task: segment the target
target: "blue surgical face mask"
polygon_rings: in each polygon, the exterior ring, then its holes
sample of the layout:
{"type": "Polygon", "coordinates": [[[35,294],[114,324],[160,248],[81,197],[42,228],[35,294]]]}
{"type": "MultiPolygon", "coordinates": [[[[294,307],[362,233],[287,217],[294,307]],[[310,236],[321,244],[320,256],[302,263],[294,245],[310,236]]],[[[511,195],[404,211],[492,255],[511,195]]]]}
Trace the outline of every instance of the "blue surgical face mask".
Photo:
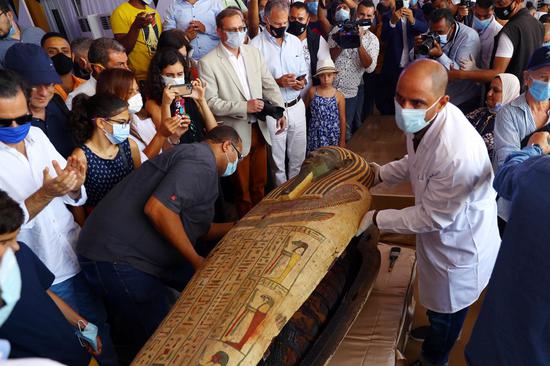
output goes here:
{"type": "Polygon", "coordinates": [[[317,14],[318,16],[318,2],[310,2],[305,4],[309,13],[316,16],[317,14]]]}
{"type": "Polygon", "coordinates": [[[225,155],[228,163],[225,171],[222,176],[225,177],[232,175],[236,170],[237,168],[238,162],[238,158],[233,162],[230,161],[228,157],[227,152],[225,152],[225,155]]]}
{"type": "Polygon", "coordinates": [[[8,318],[20,297],[21,291],[21,276],[17,260],[13,251],[9,246],[4,253],[0,263],[0,296],[5,304],[5,305],[0,308],[0,328],[8,318]]]}
{"type": "Polygon", "coordinates": [[[10,26],[10,29],[8,33],[2,37],[0,37],[2,39],[11,39],[16,32],[16,30],[12,23],[10,26]]]}
{"type": "Polygon", "coordinates": [[[76,333],[77,336],[82,345],[84,346],[83,341],[87,342],[92,347],[94,351],[98,352],[98,347],[97,340],[98,330],[97,326],[89,322],[88,322],[84,328],[84,323],[81,319],[78,322],[78,329],[76,333]]]}
{"type": "Polygon", "coordinates": [[[241,47],[244,42],[245,39],[247,34],[246,31],[240,32],[228,32],[230,31],[226,32],[227,37],[226,44],[231,48],[236,49],[241,47]]]}
{"type": "Polygon", "coordinates": [[[350,13],[349,11],[342,8],[335,13],[335,14],[334,18],[336,22],[344,22],[350,19],[350,13]]]}
{"type": "Polygon", "coordinates": [[[500,110],[501,110],[504,105],[501,103],[496,103],[495,107],[490,109],[491,112],[496,113],[500,110]]]}
{"type": "Polygon", "coordinates": [[[31,126],[31,123],[27,123],[14,127],[0,127],[0,142],[7,144],[15,144],[21,142],[27,136],[31,126]]]}
{"type": "Polygon", "coordinates": [[[492,18],[481,20],[477,17],[474,15],[473,21],[473,25],[472,26],[478,33],[482,33],[490,24],[492,20],[492,18]]]}
{"type": "Polygon", "coordinates": [[[123,142],[129,137],[130,131],[130,125],[129,123],[125,124],[113,123],[107,121],[113,128],[113,133],[110,133],[104,130],[103,131],[108,140],[113,144],[119,144],[123,142]]]}
{"type": "Polygon", "coordinates": [[[396,101],[394,101],[395,107],[395,113],[396,123],[401,130],[407,133],[416,133],[424,128],[435,119],[435,115],[430,121],[425,121],[426,113],[438,103],[439,98],[433,105],[426,109],[406,109],[402,108],[400,104],[396,101]]]}
{"type": "Polygon", "coordinates": [[[532,83],[528,90],[531,95],[535,100],[540,102],[546,100],[550,99],[550,83],[535,79],[531,77],[532,83]]]}

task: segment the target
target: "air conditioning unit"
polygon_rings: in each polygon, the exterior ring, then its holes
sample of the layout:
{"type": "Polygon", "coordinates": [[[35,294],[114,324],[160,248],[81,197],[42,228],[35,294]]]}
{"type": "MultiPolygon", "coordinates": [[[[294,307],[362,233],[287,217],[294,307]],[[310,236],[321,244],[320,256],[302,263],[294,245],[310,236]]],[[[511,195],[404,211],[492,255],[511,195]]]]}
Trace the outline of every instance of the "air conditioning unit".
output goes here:
{"type": "Polygon", "coordinates": [[[92,37],[95,39],[105,37],[113,38],[113,34],[110,21],[110,14],[105,13],[103,14],[93,14],[86,17],[88,22],[92,37]]]}
{"type": "Polygon", "coordinates": [[[87,37],[92,38],[92,32],[87,17],[78,17],[77,19],[81,33],[82,38],[83,37],[87,37]]]}

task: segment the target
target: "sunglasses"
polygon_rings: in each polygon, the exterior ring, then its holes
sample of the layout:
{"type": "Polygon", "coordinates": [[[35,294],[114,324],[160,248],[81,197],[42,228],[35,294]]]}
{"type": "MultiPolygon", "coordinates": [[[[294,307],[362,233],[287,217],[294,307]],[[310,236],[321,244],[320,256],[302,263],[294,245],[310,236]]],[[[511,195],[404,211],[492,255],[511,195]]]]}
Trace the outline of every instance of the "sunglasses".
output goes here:
{"type": "Polygon", "coordinates": [[[0,118],[0,127],[10,127],[14,121],[17,125],[22,125],[31,122],[33,119],[33,115],[29,113],[15,118],[0,118]]]}
{"type": "Polygon", "coordinates": [[[238,160],[239,162],[242,161],[243,157],[242,155],[233,143],[234,142],[230,142],[231,145],[235,150],[237,154],[238,160]]]}

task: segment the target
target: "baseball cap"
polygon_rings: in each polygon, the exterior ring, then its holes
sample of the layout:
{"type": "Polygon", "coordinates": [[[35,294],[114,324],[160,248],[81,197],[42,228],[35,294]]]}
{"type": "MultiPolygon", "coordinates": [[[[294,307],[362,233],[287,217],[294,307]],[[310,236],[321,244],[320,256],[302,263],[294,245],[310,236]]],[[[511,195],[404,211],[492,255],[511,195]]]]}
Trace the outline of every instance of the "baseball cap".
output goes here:
{"type": "Polygon", "coordinates": [[[52,61],[44,50],[38,45],[26,43],[17,43],[10,47],[5,54],[4,67],[16,72],[31,85],[53,84],[60,84],[61,80],[55,69],[52,61]]]}

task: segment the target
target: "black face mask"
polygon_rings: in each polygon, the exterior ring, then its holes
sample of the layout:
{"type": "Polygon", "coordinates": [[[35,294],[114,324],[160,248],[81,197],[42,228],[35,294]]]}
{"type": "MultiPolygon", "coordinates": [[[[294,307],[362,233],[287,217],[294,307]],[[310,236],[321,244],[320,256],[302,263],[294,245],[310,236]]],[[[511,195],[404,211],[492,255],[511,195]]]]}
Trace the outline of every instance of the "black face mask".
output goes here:
{"type": "Polygon", "coordinates": [[[289,24],[287,32],[293,35],[298,36],[304,33],[307,27],[307,24],[302,23],[298,21],[290,21],[289,24]]]}
{"type": "Polygon", "coordinates": [[[499,19],[504,20],[508,20],[514,9],[513,10],[512,5],[514,4],[514,0],[511,4],[506,7],[501,8],[499,7],[495,7],[494,12],[495,16],[499,19]]]}
{"type": "Polygon", "coordinates": [[[280,38],[284,37],[285,31],[286,33],[287,28],[286,26],[282,27],[276,28],[270,25],[269,27],[269,31],[272,36],[276,38],[280,38]]]}
{"type": "Polygon", "coordinates": [[[52,57],[51,57],[54,67],[56,71],[59,75],[65,75],[70,73],[73,69],[73,62],[71,58],[62,53],[58,53],[58,54],[52,57]]]}

